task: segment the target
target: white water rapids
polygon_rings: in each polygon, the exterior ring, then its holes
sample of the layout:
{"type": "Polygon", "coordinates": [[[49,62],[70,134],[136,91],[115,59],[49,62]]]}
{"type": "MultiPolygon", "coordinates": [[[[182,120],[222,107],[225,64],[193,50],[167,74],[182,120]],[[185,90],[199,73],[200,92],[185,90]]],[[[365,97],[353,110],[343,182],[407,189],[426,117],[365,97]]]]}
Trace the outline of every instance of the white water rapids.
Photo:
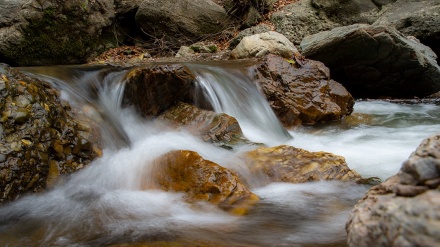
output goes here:
{"type": "MultiPolygon", "coordinates": [[[[121,90],[114,85],[101,87],[96,95],[89,95],[81,90],[74,78],[69,74],[70,81],[66,84],[66,79],[59,76],[57,81],[68,99],[75,105],[86,102],[103,107],[106,113],[98,120],[114,122],[103,130],[109,136],[104,156],[76,174],[66,178],[46,193],[24,197],[0,208],[0,246],[107,246],[128,243],[136,243],[160,241],[177,241],[189,247],[201,242],[232,246],[345,246],[345,222],[352,207],[365,192],[368,187],[333,181],[325,181],[301,184],[274,183],[263,185],[248,175],[240,159],[236,159],[237,153],[252,147],[227,150],[205,143],[188,133],[171,129],[159,122],[142,120],[132,109],[120,109],[121,90]],[[236,217],[207,204],[189,205],[182,199],[182,195],[156,190],[141,190],[141,185],[153,160],[165,153],[176,149],[194,150],[205,158],[237,172],[247,179],[252,191],[262,199],[248,215],[236,217]],[[116,142],[112,140],[128,140],[130,147],[116,142]]],[[[440,129],[440,106],[428,104],[409,105],[375,101],[356,102],[354,115],[368,116],[368,121],[354,124],[344,123],[312,127],[304,127],[289,131],[292,139],[282,130],[278,131],[279,124],[267,110],[267,102],[262,102],[257,90],[241,86],[246,91],[241,94],[253,97],[227,106],[222,102],[229,97],[231,92],[237,93],[240,87],[235,87],[228,92],[229,84],[239,79],[229,70],[194,66],[199,82],[209,84],[204,90],[220,97],[214,97],[219,103],[218,111],[226,111],[238,119],[248,138],[268,145],[286,144],[312,151],[325,151],[344,156],[349,166],[366,177],[375,176],[385,179],[398,171],[402,163],[422,140],[440,129]],[[253,117],[253,111],[263,115],[253,117]],[[264,132],[276,134],[263,135],[264,132]]],[[[122,72],[118,71],[103,77],[108,83],[116,83],[122,72]]],[[[93,82],[97,77],[83,71],[77,75],[81,82],[85,81],[84,75],[88,75],[93,82]]],[[[45,75],[57,77],[52,72],[45,75]]],[[[29,69],[29,73],[37,73],[29,69]]]]}

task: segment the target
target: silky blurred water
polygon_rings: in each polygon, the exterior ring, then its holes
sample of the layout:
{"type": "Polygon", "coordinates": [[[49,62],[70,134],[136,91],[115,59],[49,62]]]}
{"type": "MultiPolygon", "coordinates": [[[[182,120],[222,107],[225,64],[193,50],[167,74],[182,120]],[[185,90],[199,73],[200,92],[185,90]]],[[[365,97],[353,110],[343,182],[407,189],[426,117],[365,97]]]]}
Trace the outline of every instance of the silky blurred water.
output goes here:
{"type": "Polygon", "coordinates": [[[290,133],[296,138],[287,143],[311,151],[327,151],[345,157],[349,167],[366,177],[376,176],[383,180],[397,173],[402,164],[424,139],[440,131],[440,106],[433,104],[401,104],[382,101],[360,101],[355,104],[353,116],[359,120],[354,124],[349,122],[318,127],[303,128],[290,133]]]}
{"type": "MultiPolygon", "coordinates": [[[[59,85],[65,98],[74,101],[77,107],[89,106],[96,110],[96,120],[110,124],[105,128],[109,136],[103,156],[81,171],[63,179],[52,189],[45,193],[24,197],[0,208],[0,246],[106,246],[129,243],[154,243],[158,241],[176,241],[184,246],[192,246],[209,243],[213,246],[345,246],[345,223],[351,209],[367,190],[366,186],[334,181],[323,181],[301,184],[275,183],[267,184],[252,176],[239,156],[242,151],[254,148],[249,146],[228,150],[205,143],[188,133],[171,129],[159,121],[141,119],[134,110],[119,108],[121,88],[116,86],[99,86],[95,97],[81,101],[75,92],[85,95],[73,80],[69,80],[68,86],[59,85]],[[253,192],[262,199],[246,216],[233,216],[209,204],[190,205],[184,201],[181,194],[154,190],[145,190],[142,186],[149,178],[148,174],[155,159],[170,151],[181,149],[196,151],[203,157],[240,174],[253,192]]],[[[221,90],[240,78],[235,72],[228,74],[228,70],[194,67],[200,83],[205,83],[205,90],[211,90],[211,97],[220,102],[217,111],[226,111],[238,119],[246,135],[268,145],[287,144],[313,151],[325,151],[344,156],[349,166],[366,177],[373,176],[385,179],[398,171],[402,163],[423,139],[436,132],[440,126],[440,109],[438,105],[425,104],[413,105],[392,103],[381,101],[356,101],[354,117],[345,121],[314,127],[306,127],[288,130],[293,139],[282,129],[270,128],[279,124],[272,113],[267,111],[267,102],[255,103],[254,98],[224,106],[222,97],[231,97],[221,90]],[[251,112],[259,112],[253,120],[251,112]],[[228,75],[219,79],[219,72],[228,75]]],[[[104,76],[110,85],[120,85],[122,71],[116,71],[113,77],[104,76]]],[[[62,84],[67,79],[52,72],[43,74],[62,84]]],[[[89,72],[74,73],[84,83],[83,75],[90,76],[89,72]]],[[[252,90],[246,87],[234,87],[231,93],[241,89],[252,90]]],[[[63,72],[63,76],[72,79],[71,73],[63,72]]]]}

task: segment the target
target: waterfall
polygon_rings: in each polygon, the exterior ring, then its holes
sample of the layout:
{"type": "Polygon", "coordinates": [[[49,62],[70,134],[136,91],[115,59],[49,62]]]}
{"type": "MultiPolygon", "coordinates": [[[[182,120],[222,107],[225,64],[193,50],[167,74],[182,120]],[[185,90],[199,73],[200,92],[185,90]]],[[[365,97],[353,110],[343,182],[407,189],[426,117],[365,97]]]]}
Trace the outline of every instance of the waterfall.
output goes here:
{"type": "Polygon", "coordinates": [[[126,74],[126,70],[98,66],[94,67],[68,66],[54,66],[52,67],[37,67],[21,68],[21,71],[30,75],[51,83],[51,85],[61,92],[61,98],[67,101],[74,108],[82,112],[88,117],[100,126],[102,140],[104,147],[116,150],[130,145],[130,141],[120,122],[121,108],[121,103],[123,94],[124,86],[123,78],[126,74]]]}
{"type": "MultiPolygon", "coordinates": [[[[283,127],[265,98],[259,91],[257,86],[251,80],[245,71],[228,67],[206,65],[194,63],[188,63],[184,65],[195,75],[196,91],[195,99],[205,99],[216,113],[225,113],[237,119],[246,137],[252,141],[272,145],[281,144],[292,138],[288,131],[283,127]]],[[[117,147],[129,146],[130,140],[120,124],[121,104],[124,87],[123,77],[128,73],[129,69],[110,68],[105,66],[85,67],[56,66],[54,67],[43,67],[21,68],[24,72],[31,73],[42,79],[50,82],[63,93],[64,99],[83,111],[90,117],[101,125],[106,145],[117,147]]]]}
{"type": "Polygon", "coordinates": [[[215,111],[221,113],[225,113],[236,118],[243,130],[245,136],[252,141],[274,145],[283,143],[292,138],[291,135],[285,130],[278,119],[265,98],[248,76],[246,72],[235,68],[194,64],[186,64],[196,76],[196,85],[198,89],[196,92],[203,94],[203,98],[207,99],[215,111]]]}

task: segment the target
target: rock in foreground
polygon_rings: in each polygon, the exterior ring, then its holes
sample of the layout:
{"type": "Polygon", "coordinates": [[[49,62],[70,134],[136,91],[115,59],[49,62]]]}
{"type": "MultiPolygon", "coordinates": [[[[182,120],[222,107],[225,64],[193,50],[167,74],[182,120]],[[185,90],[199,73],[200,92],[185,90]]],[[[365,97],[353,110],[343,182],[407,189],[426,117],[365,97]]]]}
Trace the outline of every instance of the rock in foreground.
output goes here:
{"type": "Polygon", "coordinates": [[[365,197],[354,207],[346,226],[349,246],[365,247],[374,246],[438,246],[440,240],[440,135],[438,134],[423,141],[417,149],[403,165],[399,173],[386,181],[370,189],[365,197]]]}
{"type": "Polygon", "coordinates": [[[258,201],[258,197],[249,190],[247,188],[234,173],[208,160],[203,159],[200,155],[193,151],[180,150],[167,153],[155,161],[155,167],[152,172],[153,183],[149,186],[175,192],[184,192],[188,200],[194,202],[200,200],[209,202],[237,214],[244,214],[254,204],[258,201]]]}

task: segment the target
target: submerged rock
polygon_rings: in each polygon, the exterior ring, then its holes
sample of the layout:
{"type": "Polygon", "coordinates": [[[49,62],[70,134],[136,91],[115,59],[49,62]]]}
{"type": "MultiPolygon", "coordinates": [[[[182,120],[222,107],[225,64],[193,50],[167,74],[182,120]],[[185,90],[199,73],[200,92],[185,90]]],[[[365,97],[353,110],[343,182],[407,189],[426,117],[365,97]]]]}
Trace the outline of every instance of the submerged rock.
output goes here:
{"type": "Polygon", "coordinates": [[[327,121],[338,120],[345,116],[350,114],[353,110],[354,100],[348,91],[341,85],[337,82],[330,79],[329,69],[319,62],[310,60],[304,60],[299,57],[292,60],[287,60],[271,54],[266,56],[256,65],[251,68],[255,73],[254,76],[255,81],[261,88],[275,113],[284,125],[288,127],[301,124],[313,124],[327,121]]]}
{"type": "Polygon", "coordinates": [[[403,165],[399,173],[386,181],[370,189],[354,208],[346,225],[349,246],[358,246],[362,247],[373,246],[437,246],[440,241],[440,190],[440,135],[437,134],[423,141],[417,149],[403,165]]]}
{"type": "Polygon", "coordinates": [[[101,150],[98,146],[98,136],[89,123],[82,120],[72,111],[68,105],[62,103],[59,98],[58,92],[51,88],[47,83],[31,78],[3,65],[0,69],[0,110],[1,114],[0,129],[0,203],[16,199],[22,194],[30,192],[40,192],[55,181],[60,174],[68,174],[76,171],[84,167],[101,154],[101,150]]]}
{"type": "Polygon", "coordinates": [[[416,40],[405,37],[392,26],[356,24],[338,28],[306,37],[301,43],[301,47],[304,57],[321,61],[330,68],[333,78],[341,83],[356,97],[367,97],[371,98],[388,97],[423,97],[440,91],[440,68],[437,64],[435,53],[428,47],[423,45],[416,40]]]}
{"type": "Polygon", "coordinates": [[[162,156],[155,161],[155,166],[151,172],[153,181],[145,186],[148,188],[159,188],[169,191],[180,192],[184,192],[188,200],[192,202],[200,201],[206,201],[216,205],[223,209],[232,211],[233,213],[242,214],[246,212],[253,205],[259,200],[257,196],[250,191],[240,180],[234,173],[224,168],[213,162],[203,159],[197,152],[182,150],[170,152],[162,156]]]}
{"type": "Polygon", "coordinates": [[[238,144],[249,143],[250,141],[245,138],[243,134],[240,126],[236,119],[224,113],[217,113],[210,111],[200,109],[192,105],[180,102],[180,103],[164,112],[159,118],[167,120],[178,126],[182,126],[187,130],[197,135],[200,135],[202,139],[206,142],[214,143],[221,146],[229,149],[238,144]]]}
{"type": "Polygon", "coordinates": [[[262,147],[252,151],[245,153],[244,158],[246,163],[253,173],[259,176],[268,176],[268,182],[278,182],[301,183],[313,181],[328,180],[356,181],[362,178],[357,172],[350,169],[347,165],[344,158],[330,153],[322,152],[312,152],[286,145],[274,147],[262,147]]]}

